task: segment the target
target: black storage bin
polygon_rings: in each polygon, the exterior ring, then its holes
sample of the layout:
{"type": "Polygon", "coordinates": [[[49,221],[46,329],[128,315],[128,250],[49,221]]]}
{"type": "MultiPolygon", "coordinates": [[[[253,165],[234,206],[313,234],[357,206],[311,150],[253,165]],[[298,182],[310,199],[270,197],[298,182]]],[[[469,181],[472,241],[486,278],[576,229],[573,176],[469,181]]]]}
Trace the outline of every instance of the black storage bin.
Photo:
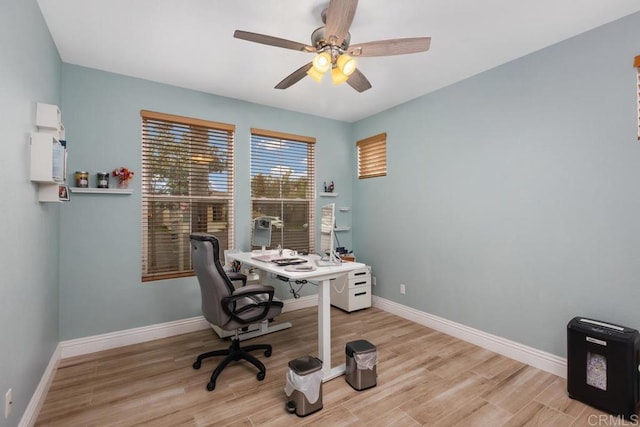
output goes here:
{"type": "Polygon", "coordinates": [[[637,330],[596,320],[580,317],[576,317],[570,321],[567,327],[567,386],[569,397],[576,399],[603,411],[629,419],[637,413],[640,393],[640,336],[637,330]]]}

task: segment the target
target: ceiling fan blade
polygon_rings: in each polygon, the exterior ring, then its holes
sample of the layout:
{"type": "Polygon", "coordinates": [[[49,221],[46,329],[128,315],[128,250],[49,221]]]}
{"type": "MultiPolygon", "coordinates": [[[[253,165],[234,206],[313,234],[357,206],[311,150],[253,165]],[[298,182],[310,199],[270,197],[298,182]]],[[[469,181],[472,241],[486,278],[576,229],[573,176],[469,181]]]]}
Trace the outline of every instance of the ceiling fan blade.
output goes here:
{"type": "Polygon", "coordinates": [[[407,38],[384,40],[371,42],[350,46],[347,51],[349,55],[356,57],[360,56],[364,57],[383,56],[400,55],[427,51],[430,47],[431,37],[418,37],[416,38],[407,38]]]}
{"type": "Polygon", "coordinates": [[[301,43],[271,36],[239,30],[234,31],[234,37],[240,39],[272,46],[295,50],[306,52],[315,52],[316,50],[314,47],[301,43]]]}
{"type": "Polygon", "coordinates": [[[286,77],[274,87],[277,89],[285,89],[291,86],[299,81],[306,76],[306,72],[313,66],[312,62],[304,65],[286,77]]]}
{"type": "Polygon", "coordinates": [[[357,68],[349,77],[347,80],[348,84],[357,91],[361,93],[371,88],[371,84],[365,76],[357,68]]]}
{"type": "Polygon", "coordinates": [[[327,41],[332,42],[339,46],[342,44],[348,32],[354,18],[358,2],[358,0],[331,0],[326,15],[326,27],[325,32],[327,41]],[[335,36],[335,41],[331,39],[335,36]]]}

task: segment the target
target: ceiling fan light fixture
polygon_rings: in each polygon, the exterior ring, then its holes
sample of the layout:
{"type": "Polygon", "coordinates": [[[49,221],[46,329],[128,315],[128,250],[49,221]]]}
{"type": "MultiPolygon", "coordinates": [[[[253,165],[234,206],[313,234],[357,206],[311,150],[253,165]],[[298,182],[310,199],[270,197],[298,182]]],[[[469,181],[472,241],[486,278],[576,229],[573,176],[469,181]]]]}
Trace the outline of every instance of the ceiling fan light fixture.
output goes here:
{"type": "Polygon", "coordinates": [[[332,58],[328,52],[323,52],[316,55],[313,60],[313,67],[318,71],[322,73],[326,72],[331,68],[332,64],[332,58]]]}
{"type": "Polygon", "coordinates": [[[307,75],[319,83],[320,83],[324,75],[324,72],[322,72],[318,71],[315,67],[311,67],[306,73],[307,75]]]}
{"type": "Polygon", "coordinates": [[[355,70],[357,66],[357,61],[350,56],[346,54],[341,54],[338,58],[336,62],[337,66],[341,71],[341,72],[347,76],[351,75],[355,70]]]}
{"type": "Polygon", "coordinates": [[[346,82],[349,76],[348,76],[341,71],[340,68],[336,67],[332,69],[331,74],[333,84],[337,85],[346,82]]]}

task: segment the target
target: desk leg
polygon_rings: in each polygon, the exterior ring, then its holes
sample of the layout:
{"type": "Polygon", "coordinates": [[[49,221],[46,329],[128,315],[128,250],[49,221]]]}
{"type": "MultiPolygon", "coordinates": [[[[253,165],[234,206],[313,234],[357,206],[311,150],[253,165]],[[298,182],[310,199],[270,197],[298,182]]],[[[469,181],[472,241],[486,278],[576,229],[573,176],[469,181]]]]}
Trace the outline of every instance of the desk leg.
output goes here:
{"type": "Polygon", "coordinates": [[[330,292],[331,286],[330,279],[326,279],[321,281],[318,293],[318,349],[319,357],[323,363],[323,369],[324,375],[323,382],[330,380],[344,374],[345,370],[345,363],[332,369],[331,360],[331,321],[330,292]]]}

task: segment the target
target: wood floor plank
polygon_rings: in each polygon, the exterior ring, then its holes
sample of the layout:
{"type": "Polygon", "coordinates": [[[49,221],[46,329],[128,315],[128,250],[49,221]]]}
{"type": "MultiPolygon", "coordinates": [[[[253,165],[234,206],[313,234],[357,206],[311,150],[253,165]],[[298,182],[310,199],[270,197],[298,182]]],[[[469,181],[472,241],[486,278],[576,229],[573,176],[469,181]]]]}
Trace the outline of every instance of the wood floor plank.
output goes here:
{"type": "Polygon", "coordinates": [[[356,391],[340,377],[323,384],[323,410],[302,419],[285,411],[286,396],[284,390],[288,362],[300,356],[317,354],[317,308],[310,308],[282,314],[276,321],[292,321],[292,328],[250,340],[243,344],[268,343],[273,344],[273,355],[267,359],[262,352],[254,353],[268,368],[264,381],[256,380],[256,369],[245,361],[231,363],[219,377],[214,391],[208,392],[205,387],[220,358],[205,360],[198,371],[191,367],[197,355],[206,351],[229,347],[229,340],[221,339],[210,329],[61,360],[35,426],[58,427],[123,426],[226,426],[243,427],[292,425],[343,426],[382,426],[455,425],[464,426],[570,425],[588,425],[589,416],[600,415],[599,411],[567,398],[565,380],[375,308],[349,313],[332,308],[332,356],[334,365],[346,362],[345,345],[351,340],[366,339],[375,345],[378,353],[377,385],[369,390],[356,391]]]}

